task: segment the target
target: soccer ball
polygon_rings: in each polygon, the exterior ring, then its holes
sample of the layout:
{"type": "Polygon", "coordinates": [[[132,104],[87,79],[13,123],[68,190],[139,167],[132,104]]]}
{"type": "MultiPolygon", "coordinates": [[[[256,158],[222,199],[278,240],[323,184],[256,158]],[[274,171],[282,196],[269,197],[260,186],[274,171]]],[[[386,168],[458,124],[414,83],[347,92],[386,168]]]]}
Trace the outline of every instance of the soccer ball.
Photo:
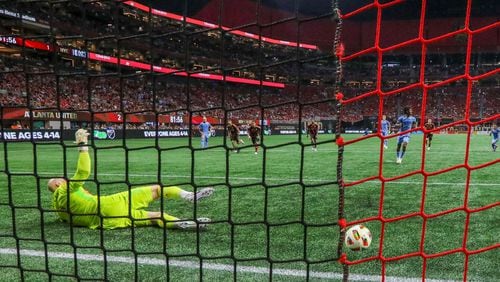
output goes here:
{"type": "Polygon", "coordinates": [[[345,245],[350,249],[356,251],[367,248],[370,246],[372,239],[371,233],[369,229],[363,225],[354,225],[348,229],[345,235],[345,245]]]}

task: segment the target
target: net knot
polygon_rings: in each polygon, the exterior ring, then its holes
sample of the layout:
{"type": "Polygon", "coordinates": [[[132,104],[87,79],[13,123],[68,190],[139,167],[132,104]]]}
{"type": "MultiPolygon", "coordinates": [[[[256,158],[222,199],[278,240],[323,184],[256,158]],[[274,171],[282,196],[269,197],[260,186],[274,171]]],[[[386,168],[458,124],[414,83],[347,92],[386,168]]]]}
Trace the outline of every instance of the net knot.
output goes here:
{"type": "Polygon", "coordinates": [[[335,53],[337,57],[341,57],[344,56],[345,50],[344,44],[343,43],[339,43],[337,47],[335,53]]]}
{"type": "Polygon", "coordinates": [[[341,13],[340,9],[336,8],[335,8],[333,12],[332,19],[333,20],[338,23],[340,22],[342,15],[341,17],[341,13]]]}
{"type": "Polygon", "coordinates": [[[335,141],[338,146],[342,146],[344,143],[344,141],[342,137],[337,137],[335,141]]]}
{"type": "Polygon", "coordinates": [[[338,260],[339,263],[344,264],[347,262],[347,257],[345,253],[343,253],[338,260]]]}
{"type": "Polygon", "coordinates": [[[344,97],[343,93],[339,92],[340,93],[337,93],[335,97],[337,99],[335,100],[342,101],[343,97],[344,97]]]}
{"type": "Polygon", "coordinates": [[[336,8],[334,11],[337,18],[340,19],[342,18],[341,11],[339,8],[336,8]]]}
{"type": "Polygon", "coordinates": [[[342,228],[340,229],[345,229],[347,225],[347,223],[345,219],[343,218],[342,218],[338,220],[338,225],[342,228]]]}

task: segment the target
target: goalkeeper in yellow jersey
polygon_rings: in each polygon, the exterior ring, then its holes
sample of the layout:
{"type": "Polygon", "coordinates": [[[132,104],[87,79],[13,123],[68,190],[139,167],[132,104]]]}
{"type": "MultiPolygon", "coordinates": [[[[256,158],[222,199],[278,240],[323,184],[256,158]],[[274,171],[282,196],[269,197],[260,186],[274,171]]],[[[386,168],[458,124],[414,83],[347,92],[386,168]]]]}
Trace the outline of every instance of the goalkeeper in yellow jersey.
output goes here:
{"type": "Polygon", "coordinates": [[[84,188],[84,181],[89,177],[91,169],[90,158],[88,151],[87,142],[89,133],[83,129],[79,129],[75,135],[79,153],[77,168],[75,175],[68,181],[63,178],[53,178],[48,181],[48,189],[53,192],[52,199],[53,208],[57,211],[61,220],[75,226],[84,226],[93,229],[99,228],[110,229],[134,226],[147,226],[151,225],[161,227],[187,229],[205,228],[210,220],[209,218],[199,218],[195,221],[189,220],[183,220],[165,213],[144,210],[152,202],[162,197],[167,200],[180,199],[191,202],[197,201],[213,194],[214,189],[210,187],[201,189],[195,194],[175,186],[165,187],[158,185],[151,185],[136,188],[119,193],[106,196],[93,195],[84,188]]]}

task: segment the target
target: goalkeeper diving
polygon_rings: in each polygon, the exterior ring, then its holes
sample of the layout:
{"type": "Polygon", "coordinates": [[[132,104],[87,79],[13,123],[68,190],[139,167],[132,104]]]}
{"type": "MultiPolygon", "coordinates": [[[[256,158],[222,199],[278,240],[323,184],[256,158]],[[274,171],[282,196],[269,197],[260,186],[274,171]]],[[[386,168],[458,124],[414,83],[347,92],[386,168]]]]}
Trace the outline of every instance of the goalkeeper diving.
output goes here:
{"type": "Polygon", "coordinates": [[[79,152],[76,173],[68,181],[63,178],[53,178],[48,181],[48,188],[52,193],[52,206],[56,210],[61,220],[75,226],[82,226],[94,229],[98,228],[109,229],[122,228],[134,226],[156,226],[164,228],[197,229],[204,229],[211,220],[208,218],[199,218],[195,220],[184,220],[160,211],[148,211],[144,210],[150,203],[163,197],[167,200],[177,199],[192,202],[211,196],[215,190],[210,187],[201,189],[196,193],[186,191],[176,186],[164,187],[157,185],[152,185],[139,187],[119,193],[104,196],[94,195],[84,188],[84,184],[90,175],[91,169],[91,163],[87,145],[89,133],[85,129],[80,129],[76,132],[75,137],[79,152]]]}

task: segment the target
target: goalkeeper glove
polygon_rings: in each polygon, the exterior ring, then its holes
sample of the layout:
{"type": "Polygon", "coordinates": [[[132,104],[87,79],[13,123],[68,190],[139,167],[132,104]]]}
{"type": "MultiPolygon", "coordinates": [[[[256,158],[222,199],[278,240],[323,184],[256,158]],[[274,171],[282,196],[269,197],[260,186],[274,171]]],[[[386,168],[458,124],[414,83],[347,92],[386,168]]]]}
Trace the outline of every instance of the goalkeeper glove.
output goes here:
{"type": "MultiPolygon", "coordinates": [[[[88,138],[89,134],[86,129],[80,129],[76,131],[75,136],[75,143],[79,145],[87,145],[88,141],[88,138]]],[[[80,152],[81,151],[87,151],[88,149],[88,147],[86,146],[83,146],[79,147],[80,152]]]]}

